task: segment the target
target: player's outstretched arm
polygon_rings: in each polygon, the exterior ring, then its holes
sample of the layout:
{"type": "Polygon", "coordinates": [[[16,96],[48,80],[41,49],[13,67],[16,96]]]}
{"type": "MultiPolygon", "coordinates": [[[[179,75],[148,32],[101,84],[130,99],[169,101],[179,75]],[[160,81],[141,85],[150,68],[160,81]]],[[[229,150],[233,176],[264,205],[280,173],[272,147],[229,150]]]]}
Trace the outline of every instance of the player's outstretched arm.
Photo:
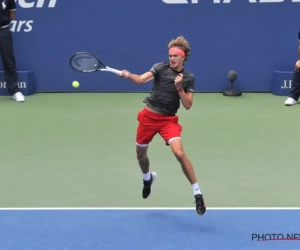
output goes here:
{"type": "Polygon", "coordinates": [[[147,72],[141,75],[133,74],[126,70],[123,70],[119,75],[120,77],[129,79],[130,80],[134,83],[138,85],[142,85],[150,81],[154,78],[152,73],[151,72],[147,72]]]}

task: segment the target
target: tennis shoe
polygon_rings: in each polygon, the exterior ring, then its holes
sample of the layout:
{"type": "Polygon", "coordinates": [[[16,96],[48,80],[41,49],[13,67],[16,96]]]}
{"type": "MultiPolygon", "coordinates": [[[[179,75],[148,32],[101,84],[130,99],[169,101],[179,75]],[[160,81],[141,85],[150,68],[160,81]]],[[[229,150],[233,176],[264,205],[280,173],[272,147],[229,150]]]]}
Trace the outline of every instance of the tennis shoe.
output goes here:
{"type": "Polygon", "coordinates": [[[24,102],[25,101],[25,97],[24,96],[21,92],[18,92],[13,95],[13,99],[18,102],[24,102]]]}
{"type": "Polygon", "coordinates": [[[193,197],[195,197],[196,211],[199,215],[204,215],[206,211],[206,206],[204,201],[203,196],[202,194],[198,194],[193,197]]]}
{"type": "Polygon", "coordinates": [[[286,105],[284,106],[292,106],[298,103],[297,102],[297,101],[290,97],[288,97],[284,104],[286,105]]]}
{"type": "Polygon", "coordinates": [[[143,183],[144,187],[143,185],[142,197],[145,199],[149,197],[151,193],[152,189],[152,186],[156,179],[156,174],[155,172],[151,172],[150,175],[150,180],[148,181],[143,180],[143,183]]]}

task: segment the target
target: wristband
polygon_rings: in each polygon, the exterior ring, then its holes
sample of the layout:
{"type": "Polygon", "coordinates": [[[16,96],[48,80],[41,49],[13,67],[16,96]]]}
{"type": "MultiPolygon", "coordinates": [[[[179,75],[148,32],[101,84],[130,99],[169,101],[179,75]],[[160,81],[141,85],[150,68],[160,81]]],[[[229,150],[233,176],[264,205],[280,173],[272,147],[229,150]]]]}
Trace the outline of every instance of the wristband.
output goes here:
{"type": "Polygon", "coordinates": [[[179,92],[183,91],[182,90],[182,88],[178,87],[177,90],[179,92]]]}

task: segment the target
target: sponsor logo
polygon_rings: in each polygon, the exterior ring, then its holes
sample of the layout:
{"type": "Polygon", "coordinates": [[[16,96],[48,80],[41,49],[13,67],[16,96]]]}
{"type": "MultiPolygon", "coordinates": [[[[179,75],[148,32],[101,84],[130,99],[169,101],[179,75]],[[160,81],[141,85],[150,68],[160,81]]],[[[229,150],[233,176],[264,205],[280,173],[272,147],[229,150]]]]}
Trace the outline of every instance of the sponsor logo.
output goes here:
{"type": "MultiPolygon", "coordinates": [[[[18,87],[21,89],[26,89],[27,87],[26,82],[18,82],[18,87]]],[[[7,82],[0,82],[0,89],[8,88],[7,87],[7,82]]]]}
{"type": "Polygon", "coordinates": [[[283,85],[281,85],[281,89],[291,89],[292,85],[292,80],[284,80],[283,83],[283,85]]]}
{"type": "MultiPolygon", "coordinates": [[[[285,2],[300,3],[300,0],[245,0],[243,1],[247,1],[250,3],[281,3],[285,2]]],[[[205,1],[203,0],[162,0],[164,3],[169,4],[197,4],[202,1],[205,1]]],[[[227,4],[228,4],[237,0],[211,0],[213,3],[218,4],[222,4],[220,3],[227,4]]],[[[239,0],[237,1],[241,1],[243,0],[239,0]]]]}
{"type": "MultiPolygon", "coordinates": [[[[55,8],[58,0],[15,0],[17,5],[17,9],[21,9],[16,11],[22,11],[31,8],[36,8],[38,12],[40,8],[46,8],[51,9],[55,8]]],[[[34,20],[13,20],[11,23],[11,31],[14,32],[31,32],[33,29],[34,20]]]]}
{"type": "Polygon", "coordinates": [[[15,0],[20,7],[23,8],[45,8],[43,7],[51,8],[55,8],[57,1],[57,0],[24,0],[15,0]]]}

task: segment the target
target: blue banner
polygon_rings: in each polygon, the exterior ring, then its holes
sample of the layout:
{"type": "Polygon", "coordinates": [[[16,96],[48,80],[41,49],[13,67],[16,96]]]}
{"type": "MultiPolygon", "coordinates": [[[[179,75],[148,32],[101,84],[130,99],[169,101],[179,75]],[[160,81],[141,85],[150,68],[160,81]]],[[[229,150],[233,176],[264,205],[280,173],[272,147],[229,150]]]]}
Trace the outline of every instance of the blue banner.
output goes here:
{"type": "Polygon", "coordinates": [[[126,69],[137,74],[141,74],[149,70],[154,63],[168,60],[168,44],[171,39],[183,35],[190,43],[192,50],[190,58],[185,67],[196,76],[195,90],[202,92],[219,92],[229,88],[227,72],[234,69],[239,75],[235,86],[242,91],[271,91],[272,71],[292,71],[297,57],[298,41],[300,0],[135,0],[92,0],[88,1],[76,0],[17,0],[16,19],[11,23],[14,39],[14,45],[18,71],[34,71],[35,91],[150,91],[151,83],[141,86],[136,86],[130,82],[119,78],[114,74],[106,72],[87,74],[75,72],[69,67],[69,58],[78,51],[87,51],[96,55],[107,65],[121,70],[126,69]],[[80,88],[74,89],[71,84],[75,79],[81,83],[80,88]]]}

